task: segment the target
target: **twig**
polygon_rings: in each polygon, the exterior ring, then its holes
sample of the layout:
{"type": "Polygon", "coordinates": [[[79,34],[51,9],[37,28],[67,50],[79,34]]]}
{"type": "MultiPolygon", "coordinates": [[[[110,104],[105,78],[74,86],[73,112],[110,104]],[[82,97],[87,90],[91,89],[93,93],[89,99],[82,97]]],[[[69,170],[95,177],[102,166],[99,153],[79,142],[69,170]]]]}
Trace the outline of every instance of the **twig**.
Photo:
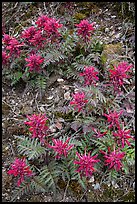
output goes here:
{"type": "MultiPolygon", "coordinates": [[[[9,23],[14,16],[19,12],[21,6],[20,5],[18,9],[10,18],[10,19],[5,22],[5,25],[9,23]]],[[[18,3],[18,2],[17,1],[17,3],[18,3]]]]}
{"type": "Polygon", "coordinates": [[[65,189],[64,195],[62,200],[59,202],[64,202],[66,196],[67,190],[69,186],[70,180],[68,180],[67,185],[65,189]]]}
{"type": "Polygon", "coordinates": [[[13,156],[15,156],[15,152],[14,151],[11,143],[8,144],[10,145],[12,152],[13,156]]]}

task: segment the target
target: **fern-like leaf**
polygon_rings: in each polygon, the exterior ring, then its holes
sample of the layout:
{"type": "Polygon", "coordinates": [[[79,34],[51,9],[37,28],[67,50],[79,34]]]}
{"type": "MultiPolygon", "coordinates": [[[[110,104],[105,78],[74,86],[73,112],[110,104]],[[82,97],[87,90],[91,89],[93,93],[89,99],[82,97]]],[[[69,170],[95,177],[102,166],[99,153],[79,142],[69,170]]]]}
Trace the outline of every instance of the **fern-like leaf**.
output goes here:
{"type": "Polygon", "coordinates": [[[32,192],[35,193],[33,192],[38,193],[47,192],[47,190],[43,183],[40,180],[38,176],[34,177],[36,178],[32,178],[27,180],[22,183],[21,184],[20,186],[15,188],[14,194],[11,200],[13,202],[14,200],[15,202],[18,197],[20,198],[24,195],[27,194],[25,195],[32,193],[32,192]]]}
{"type": "Polygon", "coordinates": [[[42,155],[43,154],[45,154],[45,148],[41,146],[40,141],[39,143],[37,138],[35,139],[33,139],[26,137],[23,138],[22,137],[20,141],[18,141],[18,151],[19,153],[27,156],[28,158],[28,160],[35,159],[42,155]]]}
{"type": "Polygon", "coordinates": [[[41,172],[39,176],[40,177],[40,181],[45,185],[48,191],[53,191],[54,195],[55,196],[57,192],[57,182],[59,178],[60,174],[60,171],[58,167],[58,163],[55,161],[51,161],[48,165],[44,166],[41,170],[41,172]]]}

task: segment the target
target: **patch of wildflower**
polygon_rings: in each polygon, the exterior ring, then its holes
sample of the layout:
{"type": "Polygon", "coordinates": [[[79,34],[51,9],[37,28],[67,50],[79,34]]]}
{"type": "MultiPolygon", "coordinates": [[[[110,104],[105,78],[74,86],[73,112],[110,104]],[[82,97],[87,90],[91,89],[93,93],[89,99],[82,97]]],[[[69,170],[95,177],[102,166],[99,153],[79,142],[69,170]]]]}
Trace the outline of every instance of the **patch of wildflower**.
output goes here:
{"type": "Polygon", "coordinates": [[[102,114],[106,117],[107,117],[107,122],[111,125],[107,126],[110,128],[115,127],[120,128],[120,123],[119,119],[120,115],[124,112],[123,111],[122,109],[119,113],[115,111],[114,112],[110,112],[109,110],[109,114],[104,114],[106,113],[102,114]]]}
{"type": "Polygon", "coordinates": [[[96,159],[98,155],[99,154],[93,155],[95,156],[90,156],[90,151],[87,156],[86,154],[86,150],[84,154],[85,155],[80,155],[77,151],[76,154],[79,160],[74,160],[74,164],[77,164],[79,166],[76,171],[77,173],[78,171],[81,175],[82,176],[91,177],[94,171],[95,171],[94,167],[95,163],[97,163],[101,160],[97,159],[96,159]]]}
{"type": "Polygon", "coordinates": [[[77,27],[77,31],[78,35],[82,37],[84,40],[85,41],[89,41],[91,36],[91,35],[95,29],[94,29],[93,25],[96,24],[94,22],[90,24],[88,20],[81,20],[81,22],[80,23],[75,25],[77,27]]]}
{"type": "Polygon", "coordinates": [[[123,151],[121,154],[120,149],[115,150],[115,147],[113,152],[110,152],[110,147],[108,153],[105,152],[101,150],[99,151],[103,154],[104,154],[105,161],[105,165],[110,167],[108,168],[111,169],[113,168],[117,171],[119,171],[123,165],[121,161],[124,157],[125,155],[125,154],[123,151]]]}
{"type": "Polygon", "coordinates": [[[121,144],[123,149],[126,144],[129,146],[131,145],[129,141],[127,140],[132,139],[134,139],[134,137],[130,135],[129,136],[130,130],[124,130],[124,124],[122,130],[120,127],[115,134],[114,132],[113,135],[118,138],[118,144],[121,144]]]}
{"type": "Polygon", "coordinates": [[[29,126],[30,126],[29,130],[32,134],[32,138],[39,138],[41,143],[44,143],[44,139],[47,134],[47,130],[50,128],[46,125],[48,119],[45,115],[44,113],[44,115],[38,114],[40,115],[33,114],[32,116],[28,116],[26,117],[30,120],[29,121],[25,121],[24,123],[29,126]]]}
{"type": "Polygon", "coordinates": [[[84,92],[78,92],[74,94],[73,95],[73,99],[74,100],[70,101],[70,105],[74,105],[74,109],[78,110],[79,113],[85,106],[87,102],[88,104],[88,100],[85,99],[85,95],[84,92]]]}
{"type": "Polygon", "coordinates": [[[116,91],[120,89],[120,88],[124,83],[124,79],[126,79],[130,77],[127,73],[133,66],[134,65],[130,65],[126,62],[120,62],[117,67],[115,65],[113,70],[111,69],[109,70],[110,74],[110,78],[113,84],[115,92],[116,91]]]}
{"type": "Polygon", "coordinates": [[[39,66],[43,63],[44,59],[45,58],[43,58],[39,55],[34,54],[30,54],[27,59],[26,57],[25,59],[28,63],[26,66],[30,67],[29,71],[32,72],[32,71],[36,72],[40,72],[41,66],[39,66]]]}
{"type": "Polygon", "coordinates": [[[68,151],[72,149],[74,145],[68,145],[68,143],[70,139],[69,137],[63,144],[63,141],[58,139],[54,139],[53,137],[52,141],[53,141],[55,145],[53,146],[49,144],[48,143],[48,147],[54,149],[55,152],[57,153],[55,157],[56,159],[60,159],[62,155],[65,157],[67,157],[68,153],[68,151]]]}
{"type": "Polygon", "coordinates": [[[34,175],[32,171],[29,166],[27,166],[25,159],[19,159],[17,157],[11,166],[11,169],[7,172],[8,174],[13,175],[16,177],[18,176],[20,177],[18,181],[17,180],[17,185],[20,186],[20,184],[24,181],[24,177],[26,176],[29,177],[33,175],[34,175]]]}
{"type": "Polygon", "coordinates": [[[90,85],[94,84],[95,86],[97,80],[98,82],[99,78],[97,76],[98,72],[94,70],[96,69],[95,68],[91,66],[89,67],[85,67],[84,71],[82,72],[84,73],[79,73],[81,74],[79,75],[84,77],[84,85],[87,86],[85,85],[90,85]]]}

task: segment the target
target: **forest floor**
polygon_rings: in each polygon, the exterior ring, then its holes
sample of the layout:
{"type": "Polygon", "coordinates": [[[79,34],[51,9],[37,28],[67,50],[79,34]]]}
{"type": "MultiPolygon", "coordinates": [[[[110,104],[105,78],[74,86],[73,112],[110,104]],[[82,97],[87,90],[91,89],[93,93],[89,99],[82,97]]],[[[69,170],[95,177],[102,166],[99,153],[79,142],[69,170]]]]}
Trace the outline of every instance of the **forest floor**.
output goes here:
{"type": "MultiPolygon", "coordinates": [[[[45,91],[41,101],[38,93],[29,89],[24,82],[21,83],[16,86],[11,86],[11,82],[3,77],[2,84],[2,127],[3,131],[2,142],[2,202],[10,202],[16,185],[16,179],[6,173],[13,159],[17,156],[17,152],[15,135],[22,135],[25,127],[24,122],[26,119],[26,115],[36,112],[42,112],[51,111],[62,106],[69,99],[71,94],[75,88],[75,81],[53,73],[47,83],[45,91]]],[[[135,32],[134,30],[135,26],[133,22],[119,16],[115,9],[112,10],[112,5],[108,4],[104,5],[95,5],[88,19],[96,23],[96,27],[98,30],[98,39],[110,47],[103,50],[105,52],[114,49],[113,45],[118,45],[120,42],[122,50],[119,56],[123,56],[124,55],[134,63],[135,51],[135,32]]],[[[29,21],[33,20],[34,16],[41,13],[46,14],[46,5],[41,2],[33,5],[26,2],[22,5],[18,2],[10,7],[6,6],[9,2],[3,4],[2,16],[6,23],[6,30],[14,33],[19,21],[29,21]]],[[[124,193],[112,193],[109,197],[103,199],[106,201],[118,202],[122,200],[125,202],[134,201],[135,193],[134,191],[135,181],[134,169],[126,178],[123,178],[122,185],[120,189],[124,188],[125,189],[124,193]]],[[[43,194],[22,196],[18,198],[17,202],[52,202],[52,195],[47,193],[43,194]]],[[[77,192],[68,191],[66,196],[63,202],[92,202],[92,197],[88,196],[88,201],[83,197],[81,195],[81,201],[77,192]]],[[[66,18],[69,17],[69,11],[65,14],[63,8],[57,8],[58,4],[50,8],[52,12],[58,13],[58,16],[66,18]]],[[[55,118],[55,122],[52,126],[53,131],[59,131],[62,127],[62,123],[55,118]]],[[[61,189],[57,196],[57,201],[61,202],[64,195],[64,189],[61,189]]],[[[104,190],[96,190],[95,194],[97,198],[98,202],[100,202],[100,198],[99,194],[103,194],[104,190]]],[[[134,112],[134,103],[128,110],[131,118],[134,112]]],[[[72,16],[77,10],[77,13],[81,9],[76,6],[72,12],[72,16]]],[[[134,127],[134,117],[131,121],[130,126],[134,127]]],[[[115,54],[115,51],[109,55],[113,58],[115,54]]],[[[66,122],[66,127],[70,125],[70,124],[66,122]]],[[[133,102],[134,100],[134,93],[133,95],[133,102]]]]}

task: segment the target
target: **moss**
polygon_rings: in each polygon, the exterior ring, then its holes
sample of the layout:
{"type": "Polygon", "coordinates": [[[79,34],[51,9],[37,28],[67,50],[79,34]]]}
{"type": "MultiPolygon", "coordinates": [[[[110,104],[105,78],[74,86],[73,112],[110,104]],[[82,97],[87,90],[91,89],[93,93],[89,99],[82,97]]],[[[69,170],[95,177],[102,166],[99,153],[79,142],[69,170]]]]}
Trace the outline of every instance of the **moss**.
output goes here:
{"type": "Polygon", "coordinates": [[[62,118],[70,121],[74,119],[75,116],[72,115],[72,111],[68,113],[56,112],[54,113],[56,118],[62,118]]]}
{"type": "Polygon", "coordinates": [[[123,201],[126,202],[135,202],[135,192],[131,191],[133,192],[130,192],[124,196],[123,197],[123,201]]]}
{"type": "Polygon", "coordinates": [[[121,55],[123,50],[122,45],[121,43],[118,43],[114,44],[105,44],[103,47],[103,51],[101,55],[101,63],[105,68],[105,66],[107,62],[108,59],[109,61],[110,68],[113,68],[114,65],[117,66],[119,62],[119,61],[114,59],[116,58],[115,55],[119,56],[117,55],[121,55]]]}
{"type": "Polygon", "coordinates": [[[73,17],[74,19],[78,20],[82,20],[86,18],[86,15],[82,13],[75,13],[73,17]]]}

